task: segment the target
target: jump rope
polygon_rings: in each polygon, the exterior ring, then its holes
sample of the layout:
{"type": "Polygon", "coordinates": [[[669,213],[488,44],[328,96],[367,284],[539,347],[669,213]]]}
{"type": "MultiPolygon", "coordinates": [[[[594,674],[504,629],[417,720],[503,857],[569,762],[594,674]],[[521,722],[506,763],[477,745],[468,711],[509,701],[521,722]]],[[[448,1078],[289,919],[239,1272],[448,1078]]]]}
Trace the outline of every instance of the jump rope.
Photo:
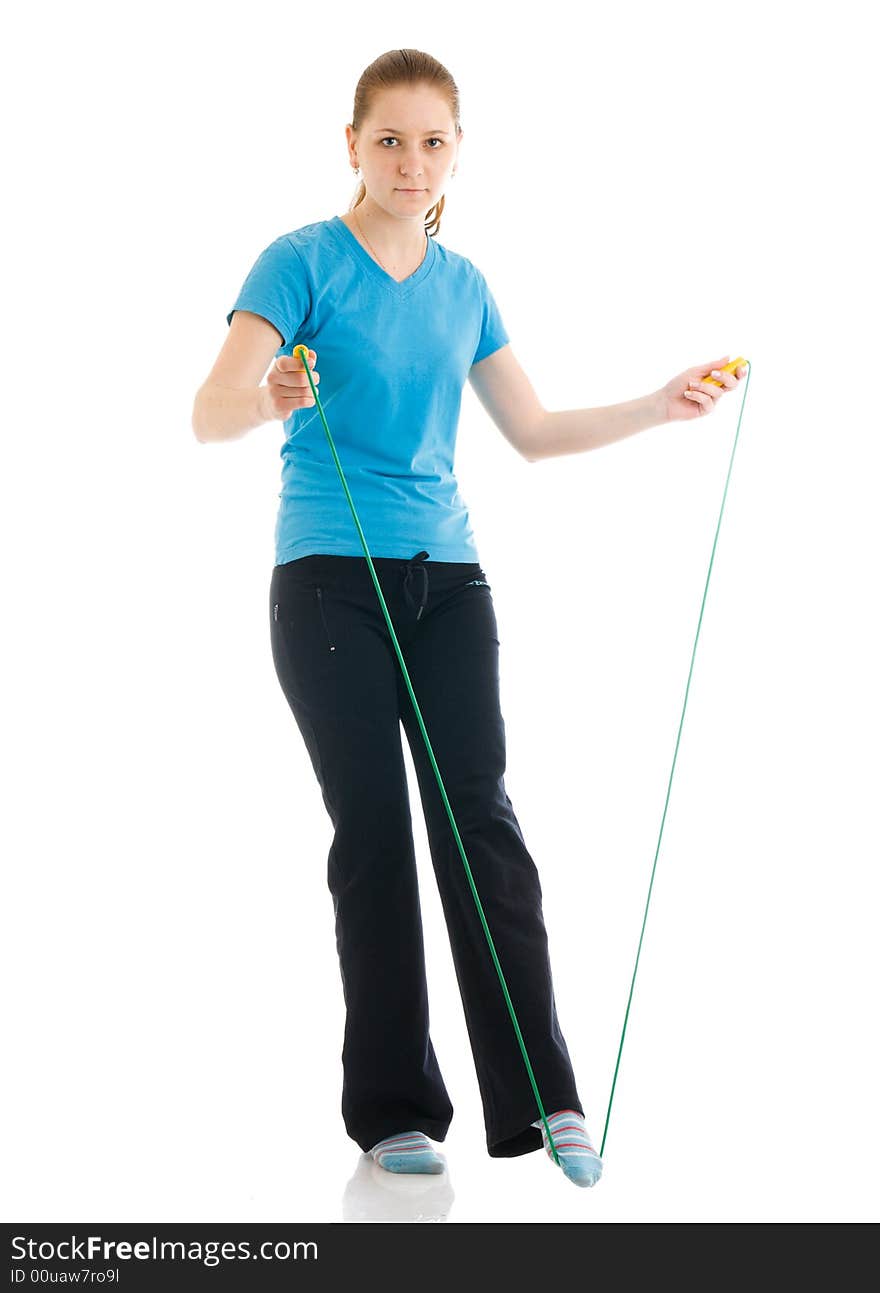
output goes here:
{"type": "MultiPolygon", "coordinates": [[[[302,361],[364,552],[372,578],[446,810],[512,1022],[553,1158],[559,1165],[559,1157],[515,1012],[468,861],[391,619],[331,434],[320,397],[309,367],[307,346],[297,345],[292,350],[302,361]]],[[[741,405],[702,599],[681,715],[645,907],[600,1148],[600,1158],[604,1149],[642,947],[662,836],[687,702],[695,655],[728,486],[733,464],[751,368],[748,364],[746,384],[741,405]]],[[[724,370],[731,373],[749,361],[739,357],[724,366],[724,370]]],[[[720,382],[708,376],[702,381],[721,386],[720,382]]]]}

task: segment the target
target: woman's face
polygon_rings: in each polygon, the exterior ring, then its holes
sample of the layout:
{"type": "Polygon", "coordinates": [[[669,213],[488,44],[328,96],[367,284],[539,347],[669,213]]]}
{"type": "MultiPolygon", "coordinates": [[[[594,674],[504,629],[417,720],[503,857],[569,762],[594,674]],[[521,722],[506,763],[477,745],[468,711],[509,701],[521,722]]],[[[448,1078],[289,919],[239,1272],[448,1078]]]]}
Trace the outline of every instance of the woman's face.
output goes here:
{"type": "Polygon", "coordinates": [[[375,96],[371,110],[355,135],[350,125],[346,126],[351,166],[360,166],[368,197],[390,214],[399,218],[424,218],[425,213],[440,200],[457,159],[461,134],[456,138],[454,121],[445,98],[432,88],[418,85],[386,89],[375,96]]]}

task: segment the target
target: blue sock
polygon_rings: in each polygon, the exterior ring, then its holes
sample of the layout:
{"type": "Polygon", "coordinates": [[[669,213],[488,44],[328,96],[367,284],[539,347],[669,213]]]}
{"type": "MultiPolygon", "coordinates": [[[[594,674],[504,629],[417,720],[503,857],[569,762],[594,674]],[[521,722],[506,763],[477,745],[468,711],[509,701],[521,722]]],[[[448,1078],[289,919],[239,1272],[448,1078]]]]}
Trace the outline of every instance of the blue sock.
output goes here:
{"type": "MultiPolygon", "coordinates": [[[[574,1110],[566,1109],[547,1115],[547,1120],[559,1159],[559,1165],[567,1177],[577,1185],[587,1187],[594,1185],[602,1175],[602,1161],[587,1134],[583,1115],[574,1110]]],[[[543,1122],[541,1118],[530,1125],[541,1128],[544,1147],[551,1160],[555,1161],[543,1122]]]]}
{"type": "Polygon", "coordinates": [[[380,1167],[393,1172],[404,1173],[442,1173],[444,1169],[443,1159],[437,1155],[425,1134],[419,1131],[413,1131],[385,1138],[372,1147],[369,1152],[380,1167]]]}

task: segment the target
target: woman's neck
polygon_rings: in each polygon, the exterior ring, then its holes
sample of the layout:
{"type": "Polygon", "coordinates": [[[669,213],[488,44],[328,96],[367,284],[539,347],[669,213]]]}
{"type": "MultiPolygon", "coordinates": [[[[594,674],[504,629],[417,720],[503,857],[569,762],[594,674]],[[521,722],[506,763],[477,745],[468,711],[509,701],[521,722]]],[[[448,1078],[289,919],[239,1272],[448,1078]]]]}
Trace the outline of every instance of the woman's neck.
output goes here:
{"type": "Polygon", "coordinates": [[[426,238],[423,217],[403,220],[392,217],[365,199],[353,210],[340,217],[353,233],[368,244],[367,249],[372,251],[388,269],[403,268],[420,261],[425,254],[426,238]]]}

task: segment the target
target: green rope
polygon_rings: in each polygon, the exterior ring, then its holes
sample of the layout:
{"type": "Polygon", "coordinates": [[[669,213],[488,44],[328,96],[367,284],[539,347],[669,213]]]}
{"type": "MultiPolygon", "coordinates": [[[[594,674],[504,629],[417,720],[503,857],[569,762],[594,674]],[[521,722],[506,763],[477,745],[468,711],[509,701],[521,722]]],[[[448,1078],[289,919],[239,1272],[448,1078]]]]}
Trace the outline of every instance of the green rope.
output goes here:
{"type": "Polygon", "coordinates": [[[317,388],[312,378],[306,346],[297,345],[292,353],[299,352],[328,441],[353,517],[375,587],[409,693],[461,857],[507,1005],[540,1114],[555,1161],[559,1165],[559,1159],[522,1035],[466,855],[408,673],[356,511],[334,444],[317,388]]]}
{"type": "Polygon", "coordinates": [[[700,611],[687,682],[681,718],[678,731],[653,865],[634,967],[619,1046],[600,1149],[600,1157],[603,1155],[622,1052],[640,957],[663,830],[668,806],[673,774],[679,746],[697,645],[715,552],[728,489],[751,371],[749,362],[746,378],[746,385],[742,401],[716,529],[700,611]]]}
{"type": "MultiPolygon", "coordinates": [[[[292,352],[299,353],[357,529],[368,565],[447,813],[497,973],[540,1114],[555,1161],[559,1164],[559,1158],[514,1009],[461,839],[385,601],[324,412],[321,400],[309,368],[307,347],[298,344],[292,352]]],[[[599,1157],[603,1155],[639,963],[671,789],[704,609],[739,433],[751,372],[750,362],[746,376],[746,385],[741,406],[716,529],[698,621],[682,710],[639,939],[614,1072],[599,1157]]]]}

